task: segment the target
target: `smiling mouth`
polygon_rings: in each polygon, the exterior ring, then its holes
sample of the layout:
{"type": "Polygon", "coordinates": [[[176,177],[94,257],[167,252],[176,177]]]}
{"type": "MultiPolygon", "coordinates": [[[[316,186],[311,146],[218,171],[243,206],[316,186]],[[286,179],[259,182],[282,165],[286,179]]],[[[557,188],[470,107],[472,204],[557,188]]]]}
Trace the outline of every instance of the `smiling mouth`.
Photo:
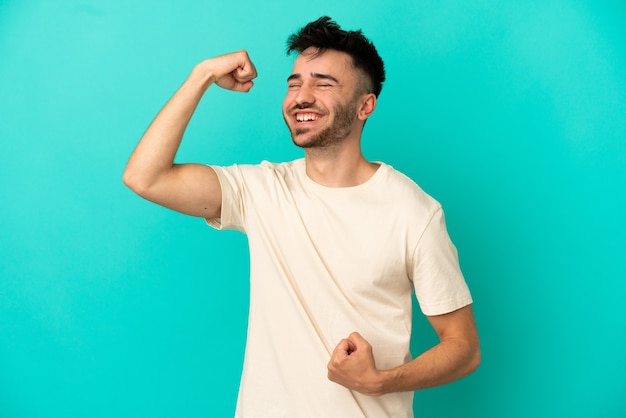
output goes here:
{"type": "Polygon", "coordinates": [[[313,121],[317,121],[321,117],[319,114],[313,113],[297,113],[295,116],[296,121],[299,123],[309,122],[313,121]]]}

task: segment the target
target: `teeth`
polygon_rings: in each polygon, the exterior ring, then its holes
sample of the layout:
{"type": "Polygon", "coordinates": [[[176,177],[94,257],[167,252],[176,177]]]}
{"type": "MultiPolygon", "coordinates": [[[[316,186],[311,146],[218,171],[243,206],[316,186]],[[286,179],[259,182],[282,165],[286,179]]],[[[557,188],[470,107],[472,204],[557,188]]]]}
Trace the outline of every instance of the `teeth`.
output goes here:
{"type": "Polygon", "coordinates": [[[304,122],[316,120],[318,119],[318,116],[314,114],[297,114],[296,116],[296,120],[300,122],[304,122]]]}

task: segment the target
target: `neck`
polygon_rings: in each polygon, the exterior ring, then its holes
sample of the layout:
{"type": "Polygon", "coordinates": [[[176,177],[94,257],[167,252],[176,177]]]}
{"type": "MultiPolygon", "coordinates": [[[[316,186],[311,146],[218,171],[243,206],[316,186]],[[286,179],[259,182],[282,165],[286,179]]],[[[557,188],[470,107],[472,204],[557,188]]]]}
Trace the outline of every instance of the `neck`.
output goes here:
{"type": "Polygon", "coordinates": [[[376,171],[379,165],[375,163],[371,163],[366,160],[363,155],[358,142],[356,144],[345,142],[334,147],[321,149],[306,149],[305,153],[306,173],[309,178],[317,183],[327,187],[351,187],[364,183],[371,178],[376,171]]]}

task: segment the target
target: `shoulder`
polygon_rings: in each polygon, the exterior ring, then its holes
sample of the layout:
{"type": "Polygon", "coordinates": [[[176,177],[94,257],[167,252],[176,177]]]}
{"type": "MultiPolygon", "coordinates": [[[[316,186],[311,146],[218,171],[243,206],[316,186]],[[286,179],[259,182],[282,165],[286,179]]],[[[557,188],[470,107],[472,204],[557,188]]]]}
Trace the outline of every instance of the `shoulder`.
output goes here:
{"type": "Polygon", "coordinates": [[[227,166],[211,166],[216,172],[220,181],[224,185],[229,185],[232,189],[253,191],[254,190],[261,192],[277,189],[287,189],[293,184],[298,176],[299,167],[303,163],[299,160],[276,163],[267,161],[263,161],[257,164],[235,164],[227,166]]]}
{"type": "Polygon", "coordinates": [[[257,164],[235,164],[224,166],[211,166],[215,171],[232,175],[244,177],[263,177],[276,175],[280,176],[284,176],[294,172],[302,165],[302,160],[297,160],[286,162],[280,162],[278,163],[265,160],[257,164]]]}
{"type": "Polygon", "coordinates": [[[265,160],[260,163],[257,167],[261,170],[268,172],[276,173],[278,175],[291,175],[299,170],[304,168],[304,159],[298,159],[296,160],[276,163],[265,160]]]}
{"type": "Polygon", "coordinates": [[[380,169],[383,170],[382,174],[384,189],[405,207],[412,211],[418,210],[433,213],[440,209],[441,205],[438,201],[425,191],[412,179],[403,173],[397,170],[390,165],[382,163],[380,169]]]}

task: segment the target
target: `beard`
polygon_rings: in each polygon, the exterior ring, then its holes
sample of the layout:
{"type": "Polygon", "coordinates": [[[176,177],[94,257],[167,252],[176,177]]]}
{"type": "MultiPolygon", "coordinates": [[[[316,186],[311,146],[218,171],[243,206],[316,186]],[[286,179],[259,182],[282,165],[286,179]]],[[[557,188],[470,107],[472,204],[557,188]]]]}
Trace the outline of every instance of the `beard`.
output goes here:
{"type": "MultiPolygon", "coordinates": [[[[299,128],[297,127],[291,128],[288,123],[287,125],[290,130],[293,143],[297,146],[306,149],[326,149],[341,144],[345,140],[352,130],[352,125],[356,117],[356,112],[355,110],[357,101],[356,98],[345,104],[338,104],[333,109],[334,117],[332,124],[324,129],[320,132],[310,137],[303,143],[297,143],[296,137],[307,133],[310,128],[299,128]]],[[[307,105],[297,107],[300,109],[313,109],[313,106],[307,105]]]]}

